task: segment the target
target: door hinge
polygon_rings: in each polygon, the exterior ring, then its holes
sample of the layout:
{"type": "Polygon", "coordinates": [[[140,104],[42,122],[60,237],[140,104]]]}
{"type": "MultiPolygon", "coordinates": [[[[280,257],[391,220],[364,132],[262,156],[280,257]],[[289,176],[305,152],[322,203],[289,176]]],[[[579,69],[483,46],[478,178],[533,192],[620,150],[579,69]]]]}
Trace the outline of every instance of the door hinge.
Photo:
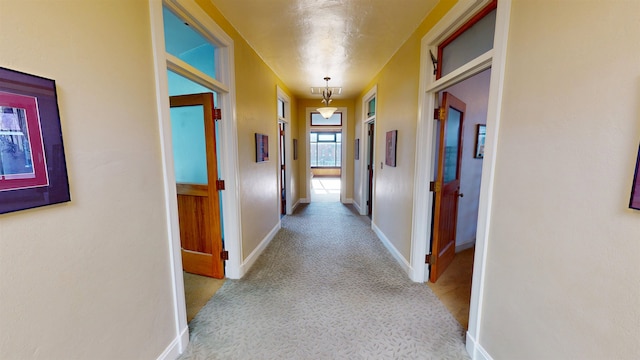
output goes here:
{"type": "Polygon", "coordinates": [[[437,192],[441,191],[441,183],[439,182],[435,182],[431,181],[429,184],[429,188],[431,192],[437,192]]]}
{"type": "Polygon", "coordinates": [[[438,120],[443,121],[445,116],[445,109],[443,108],[438,108],[434,109],[434,120],[438,120]]]}
{"type": "Polygon", "coordinates": [[[223,180],[216,180],[216,191],[225,190],[225,181],[223,180]]]}
{"type": "Polygon", "coordinates": [[[228,251],[224,250],[222,251],[221,252],[221,259],[224,261],[229,260],[229,256],[228,251]]]}
{"type": "Polygon", "coordinates": [[[285,134],[284,130],[280,130],[280,135],[282,136],[286,135],[285,134]]]}
{"type": "Polygon", "coordinates": [[[425,257],[425,264],[431,264],[431,254],[426,254],[425,257]]]}
{"type": "Polygon", "coordinates": [[[221,109],[217,108],[214,108],[213,111],[213,119],[216,120],[220,120],[222,119],[221,114],[221,109]]]}
{"type": "Polygon", "coordinates": [[[366,201],[366,205],[368,206],[369,205],[369,201],[366,201]]]}
{"type": "Polygon", "coordinates": [[[286,170],[285,167],[285,165],[281,165],[281,170],[286,170]]]}

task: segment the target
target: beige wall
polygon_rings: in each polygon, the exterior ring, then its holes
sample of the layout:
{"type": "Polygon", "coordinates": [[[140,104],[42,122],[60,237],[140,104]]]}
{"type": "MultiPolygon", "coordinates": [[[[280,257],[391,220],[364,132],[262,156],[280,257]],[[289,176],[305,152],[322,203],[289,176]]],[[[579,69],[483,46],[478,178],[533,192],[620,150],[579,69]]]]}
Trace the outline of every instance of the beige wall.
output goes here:
{"type": "MultiPolygon", "coordinates": [[[[317,109],[322,106],[320,99],[300,99],[298,102],[298,118],[299,154],[299,163],[298,174],[300,181],[298,196],[302,199],[306,197],[308,184],[305,183],[305,178],[310,169],[306,169],[306,149],[309,145],[309,138],[306,133],[306,125],[305,121],[311,121],[306,116],[306,112],[307,108],[317,109]]],[[[356,118],[355,117],[355,104],[353,99],[333,99],[330,106],[347,108],[347,124],[348,138],[342,140],[346,142],[346,162],[341,169],[345,171],[346,183],[341,185],[346,187],[346,199],[353,199],[353,179],[354,135],[356,118]]]]}
{"type": "Polygon", "coordinates": [[[156,105],[148,5],[148,1],[4,1],[0,13],[0,65],[56,80],[72,202],[0,215],[0,359],[156,359],[177,335],[174,322],[168,239],[162,180],[163,176],[156,105]]]}
{"type": "MultiPolygon", "coordinates": [[[[358,122],[357,133],[361,137],[361,128],[364,117],[362,113],[362,97],[377,83],[377,109],[375,129],[375,165],[374,208],[373,221],[406,260],[410,262],[415,155],[420,63],[420,42],[422,38],[453,5],[456,1],[441,1],[429,14],[420,26],[402,46],[361,94],[356,101],[356,118],[358,122]],[[385,161],[385,137],[387,131],[398,130],[397,142],[396,167],[381,166],[385,161]]],[[[361,139],[361,162],[364,158],[366,140],[361,139]]],[[[365,206],[366,199],[358,199],[360,205],[365,206]]]]}
{"type": "Polygon", "coordinates": [[[480,342],[494,359],[638,359],[640,353],[640,212],[628,209],[628,205],[640,133],[640,1],[594,1],[584,2],[515,0],[513,4],[506,67],[506,78],[498,146],[493,211],[489,237],[480,342]]]}
{"type": "MultiPolygon", "coordinates": [[[[198,0],[196,1],[233,40],[235,53],[236,111],[238,138],[239,182],[241,200],[242,246],[243,259],[247,258],[251,253],[279,222],[278,155],[277,84],[291,97],[290,91],[286,87],[240,35],[208,0],[198,0]],[[269,136],[269,150],[270,158],[268,162],[257,163],[255,153],[255,133],[265,134],[269,136]]],[[[292,96],[292,115],[297,109],[297,100],[292,96]]],[[[294,123],[298,120],[293,118],[294,123]]]]}

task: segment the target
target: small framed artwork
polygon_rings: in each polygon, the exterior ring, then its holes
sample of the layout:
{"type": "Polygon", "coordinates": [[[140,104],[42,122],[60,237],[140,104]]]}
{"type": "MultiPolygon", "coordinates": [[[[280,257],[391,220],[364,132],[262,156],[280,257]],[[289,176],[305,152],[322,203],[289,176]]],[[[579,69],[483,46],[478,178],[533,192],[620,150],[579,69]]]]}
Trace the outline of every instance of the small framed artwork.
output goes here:
{"type": "Polygon", "coordinates": [[[354,158],[355,160],[359,160],[360,144],[360,139],[355,139],[355,142],[354,147],[355,145],[354,152],[354,158]]]}
{"type": "Polygon", "coordinates": [[[269,153],[268,136],[263,134],[255,133],[256,151],[256,162],[264,162],[269,161],[269,153]]]}
{"type": "Polygon", "coordinates": [[[297,139],[293,139],[293,160],[297,160],[298,158],[298,141],[297,139]]]}
{"type": "Polygon", "coordinates": [[[640,147],[639,145],[638,154],[635,170],[633,183],[632,188],[630,203],[629,207],[633,209],[640,210],[640,147]]]}
{"type": "Polygon", "coordinates": [[[478,124],[477,127],[477,132],[476,141],[475,152],[474,157],[477,158],[482,159],[484,156],[484,149],[486,133],[486,125],[478,124]]]}
{"type": "Polygon", "coordinates": [[[396,152],[397,134],[397,130],[395,130],[386,132],[386,149],[385,164],[389,166],[396,167],[396,152]]]}
{"type": "Polygon", "coordinates": [[[70,201],[70,196],[57,99],[55,82],[56,81],[0,67],[0,213],[4,213],[70,201]]]}

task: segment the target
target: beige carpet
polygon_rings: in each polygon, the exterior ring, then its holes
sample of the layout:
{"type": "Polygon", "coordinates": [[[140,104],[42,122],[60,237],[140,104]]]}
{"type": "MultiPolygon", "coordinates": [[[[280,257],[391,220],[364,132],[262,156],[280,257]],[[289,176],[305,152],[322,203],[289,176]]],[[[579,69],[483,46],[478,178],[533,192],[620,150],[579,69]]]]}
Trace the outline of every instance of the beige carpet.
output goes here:
{"type": "Polygon", "coordinates": [[[190,323],[190,344],[181,359],[468,359],[464,345],[464,332],[458,323],[426,285],[412,282],[371,230],[368,218],[357,214],[353,208],[337,203],[319,202],[300,206],[294,215],[282,218],[283,226],[246,276],[240,280],[228,280],[190,323]]]}

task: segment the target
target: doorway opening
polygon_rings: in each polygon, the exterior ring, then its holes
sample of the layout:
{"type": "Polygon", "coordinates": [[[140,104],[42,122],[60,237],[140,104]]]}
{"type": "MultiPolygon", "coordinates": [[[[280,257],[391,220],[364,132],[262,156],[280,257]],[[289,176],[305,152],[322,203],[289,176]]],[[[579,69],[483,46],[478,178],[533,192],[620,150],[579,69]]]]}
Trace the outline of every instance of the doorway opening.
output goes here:
{"type": "MultiPolygon", "coordinates": [[[[486,127],[486,140],[482,169],[475,248],[472,278],[472,287],[466,338],[467,352],[474,358],[482,356],[482,348],[477,341],[481,333],[482,303],[487,255],[487,247],[492,205],[491,200],[494,184],[495,167],[498,130],[501,117],[501,107],[505,69],[506,50],[508,35],[511,0],[477,0],[464,3],[459,2],[421,39],[421,55],[420,92],[415,180],[415,194],[412,245],[411,264],[411,278],[417,282],[424,282],[429,276],[429,264],[425,260],[425,253],[429,254],[431,234],[431,220],[433,216],[433,206],[431,188],[429,180],[434,180],[434,167],[433,160],[435,144],[433,138],[436,125],[433,120],[434,112],[438,107],[436,94],[464,80],[491,68],[486,127]],[[438,67],[443,66],[443,58],[436,57],[440,45],[455,33],[459,35],[469,31],[474,33],[473,26],[462,29],[472,20],[486,8],[495,5],[495,25],[491,27],[491,31],[480,31],[490,39],[488,50],[474,46],[470,47],[464,46],[457,48],[468,49],[474,48],[475,53],[462,55],[450,72],[437,78],[438,67]]],[[[442,57],[446,56],[444,48],[442,57]]],[[[455,45],[448,50],[454,49],[455,45]]]]}
{"type": "Polygon", "coordinates": [[[377,85],[374,85],[364,96],[362,102],[362,119],[358,126],[360,137],[356,139],[355,143],[356,149],[356,155],[354,161],[355,176],[354,177],[354,191],[356,198],[353,205],[358,209],[360,215],[365,215],[373,220],[375,191],[375,160],[374,156],[375,142],[375,126],[377,107],[377,85]]]}
{"type": "Polygon", "coordinates": [[[219,109],[218,89],[196,83],[191,75],[175,68],[182,62],[195,67],[209,77],[215,79],[216,73],[214,56],[217,47],[188,25],[167,7],[163,7],[163,18],[166,52],[178,59],[175,67],[169,66],[167,72],[167,82],[170,107],[170,126],[178,216],[178,221],[187,322],[189,322],[223,284],[225,275],[224,270],[224,229],[222,223],[223,208],[221,198],[222,185],[219,170],[220,160],[219,156],[220,128],[214,109],[219,109]]]}
{"type": "Polygon", "coordinates": [[[344,167],[346,152],[344,139],[347,139],[347,115],[346,108],[340,108],[328,119],[323,118],[321,114],[314,109],[307,108],[306,130],[308,142],[306,171],[307,177],[307,202],[344,202],[346,198],[344,182],[346,175],[344,167]]]}
{"type": "MultiPolygon", "coordinates": [[[[342,139],[341,129],[320,129],[316,127],[312,127],[309,140],[310,145],[311,163],[311,202],[340,202],[340,198],[342,165],[341,159],[342,139]]],[[[334,116],[339,116],[342,114],[334,114],[334,116]]]]}
{"type": "MultiPolygon", "coordinates": [[[[157,106],[160,124],[160,141],[163,159],[163,175],[165,186],[165,202],[170,251],[169,256],[173,284],[174,312],[178,348],[184,349],[189,342],[188,321],[187,313],[188,293],[193,290],[190,284],[185,285],[188,276],[183,270],[183,248],[179,214],[177,183],[170,104],[170,96],[189,94],[204,93],[214,96],[214,107],[220,109],[214,113],[222,120],[214,123],[216,135],[216,152],[213,156],[217,167],[218,178],[214,180],[216,189],[224,187],[226,191],[219,192],[219,201],[208,201],[209,210],[219,210],[220,239],[224,233],[224,251],[216,255],[228,257],[223,266],[223,275],[230,278],[241,278],[241,242],[239,196],[236,188],[238,173],[236,124],[234,116],[235,96],[231,91],[234,87],[234,72],[229,70],[228,64],[233,64],[233,41],[204,11],[191,1],[166,0],[150,3],[150,15],[157,87],[157,106]]],[[[208,299],[216,286],[206,285],[209,295],[203,298],[208,299]]],[[[209,181],[207,177],[207,194],[212,196],[209,181]]],[[[196,280],[196,290],[203,287],[196,280]]]]}
{"type": "Polygon", "coordinates": [[[367,144],[366,153],[366,184],[365,182],[366,190],[366,215],[371,219],[373,219],[374,197],[375,161],[374,157],[375,151],[375,120],[366,123],[367,144]]]}
{"type": "MultiPolygon", "coordinates": [[[[484,148],[484,139],[486,132],[486,126],[491,68],[438,92],[438,102],[442,108],[445,93],[458,99],[466,105],[460,135],[460,165],[457,203],[455,234],[451,250],[455,254],[447,268],[440,273],[436,280],[428,282],[429,286],[464,328],[468,327],[471,293],[471,289],[479,204],[484,148]]],[[[440,134],[439,129],[435,133],[435,141],[439,145],[440,134]]],[[[429,276],[433,279],[437,272],[432,271],[429,276]]],[[[439,152],[435,152],[434,162],[438,156],[439,152]]],[[[436,173],[439,168],[436,161],[436,173]]]]}
{"type": "Polygon", "coordinates": [[[297,149],[294,149],[290,126],[291,101],[289,96],[279,87],[277,87],[277,103],[278,125],[278,160],[279,170],[278,181],[280,193],[280,216],[291,215],[294,207],[292,203],[292,198],[294,183],[292,180],[292,172],[295,171],[293,167],[294,153],[297,149]]]}

